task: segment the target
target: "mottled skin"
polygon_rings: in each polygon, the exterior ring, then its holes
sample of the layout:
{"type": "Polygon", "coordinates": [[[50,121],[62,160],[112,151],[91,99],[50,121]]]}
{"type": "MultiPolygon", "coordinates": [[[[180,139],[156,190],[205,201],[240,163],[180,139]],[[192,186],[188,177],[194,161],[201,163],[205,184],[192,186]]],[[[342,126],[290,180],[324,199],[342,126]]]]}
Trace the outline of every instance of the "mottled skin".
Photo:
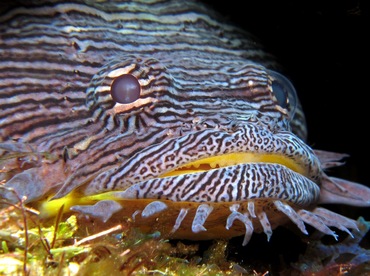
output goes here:
{"type": "Polygon", "coordinates": [[[163,236],[196,239],[227,238],[245,234],[245,245],[253,232],[265,232],[269,239],[274,228],[291,219],[303,233],[307,233],[304,223],[309,223],[324,233],[335,236],[330,226],[346,231],[357,228],[355,221],[321,208],[316,208],[317,204],[331,202],[366,206],[370,205],[370,191],[364,185],[329,177],[323,171],[326,167],[337,166],[344,155],[312,150],[304,141],[306,135],[303,115],[293,87],[285,78],[272,70],[277,68],[271,56],[265,53],[250,35],[228,24],[199,3],[170,1],[106,3],[52,3],[33,3],[34,7],[11,9],[0,17],[1,27],[0,96],[3,113],[0,117],[0,147],[3,165],[2,178],[4,185],[0,193],[5,200],[16,202],[24,196],[25,202],[39,209],[44,216],[53,216],[64,203],[64,210],[78,212],[109,224],[129,217],[145,231],[160,230],[163,236]],[[128,75],[141,89],[139,99],[122,103],[116,102],[111,95],[113,80],[128,75]]]}

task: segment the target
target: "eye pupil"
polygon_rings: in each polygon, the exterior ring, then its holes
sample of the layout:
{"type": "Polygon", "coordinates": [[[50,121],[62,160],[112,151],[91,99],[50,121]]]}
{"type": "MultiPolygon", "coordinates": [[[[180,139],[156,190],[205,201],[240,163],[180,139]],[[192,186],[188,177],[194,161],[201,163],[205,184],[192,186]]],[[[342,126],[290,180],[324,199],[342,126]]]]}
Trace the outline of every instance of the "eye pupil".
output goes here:
{"type": "Polygon", "coordinates": [[[140,97],[141,87],[139,82],[137,78],[134,76],[130,74],[124,74],[114,79],[111,85],[111,90],[110,92],[112,97],[114,101],[118,103],[125,104],[131,103],[135,101],[140,97]]]}

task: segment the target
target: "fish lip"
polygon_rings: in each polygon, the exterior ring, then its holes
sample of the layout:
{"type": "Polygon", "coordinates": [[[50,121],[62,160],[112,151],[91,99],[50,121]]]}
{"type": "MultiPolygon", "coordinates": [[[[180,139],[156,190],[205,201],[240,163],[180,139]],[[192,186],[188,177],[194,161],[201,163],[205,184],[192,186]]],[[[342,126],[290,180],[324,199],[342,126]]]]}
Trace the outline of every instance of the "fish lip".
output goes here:
{"type": "MultiPolygon", "coordinates": [[[[265,148],[261,150],[255,150],[255,147],[251,146],[245,151],[245,148],[239,149],[237,148],[230,151],[220,149],[214,152],[209,153],[199,147],[197,149],[198,152],[193,154],[196,158],[179,162],[180,157],[175,156],[173,162],[162,162],[167,164],[167,168],[163,170],[153,178],[161,178],[175,171],[207,159],[216,158],[224,158],[224,156],[235,155],[255,155],[250,159],[249,157],[247,162],[243,161],[227,165],[230,166],[247,163],[274,163],[284,165],[305,176],[312,180],[316,181],[321,177],[322,173],[321,165],[319,160],[312,149],[303,141],[292,133],[288,131],[283,131],[279,133],[269,133],[273,136],[278,137],[275,141],[280,139],[279,143],[287,143],[283,147],[279,148],[274,145],[265,148]]],[[[210,171],[215,168],[209,168],[210,171]]]]}
{"type": "Polygon", "coordinates": [[[320,180],[323,175],[323,171],[319,160],[311,148],[302,141],[301,140],[302,150],[292,158],[293,154],[287,154],[284,152],[279,153],[269,152],[256,152],[252,151],[246,152],[232,152],[222,153],[218,155],[213,155],[209,154],[204,156],[201,158],[193,160],[189,162],[184,162],[180,163],[169,170],[163,172],[157,176],[150,178],[153,179],[159,179],[172,176],[192,174],[203,173],[209,171],[216,171],[225,168],[231,169],[241,165],[241,166],[245,165],[254,164],[255,166],[268,164],[272,166],[281,166],[293,171],[298,174],[316,183],[320,183],[320,180]],[[247,162],[241,162],[213,168],[209,168],[205,170],[196,170],[183,173],[177,173],[173,174],[173,172],[180,170],[202,160],[207,160],[211,158],[223,158],[233,154],[237,155],[241,154],[254,155],[252,159],[247,162]],[[267,158],[267,161],[263,160],[267,158]]]}
{"type": "Polygon", "coordinates": [[[258,199],[277,200],[282,200],[301,207],[305,207],[310,206],[319,200],[320,188],[317,184],[305,176],[300,174],[281,164],[275,163],[244,163],[200,172],[170,176],[162,178],[154,178],[134,184],[124,191],[115,192],[115,197],[122,199],[157,199],[202,203],[206,202],[217,203],[232,203],[258,199]]]}

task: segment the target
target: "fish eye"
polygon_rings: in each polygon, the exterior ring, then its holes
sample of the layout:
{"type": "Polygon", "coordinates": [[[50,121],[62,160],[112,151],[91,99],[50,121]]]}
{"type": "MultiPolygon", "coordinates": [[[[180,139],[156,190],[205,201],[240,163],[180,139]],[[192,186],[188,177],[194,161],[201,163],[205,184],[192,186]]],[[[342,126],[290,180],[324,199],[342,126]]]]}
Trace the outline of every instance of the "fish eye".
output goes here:
{"type": "Polygon", "coordinates": [[[125,104],[131,103],[139,99],[141,91],[141,86],[137,78],[131,74],[125,74],[115,78],[111,84],[110,93],[114,101],[118,103],[125,104]]]}
{"type": "Polygon", "coordinates": [[[277,72],[272,70],[268,70],[268,74],[271,76],[272,80],[272,90],[276,98],[279,105],[284,108],[288,110],[291,118],[293,117],[297,106],[297,96],[296,91],[293,85],[286,77],[281,74],[277,72]]]}

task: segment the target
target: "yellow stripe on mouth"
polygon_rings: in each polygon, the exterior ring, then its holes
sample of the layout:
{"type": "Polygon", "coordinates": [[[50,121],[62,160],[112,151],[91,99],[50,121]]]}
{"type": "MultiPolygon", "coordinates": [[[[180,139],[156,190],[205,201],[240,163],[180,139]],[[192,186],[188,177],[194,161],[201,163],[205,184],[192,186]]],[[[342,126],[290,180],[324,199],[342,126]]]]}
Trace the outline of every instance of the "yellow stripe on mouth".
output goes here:
{"type": "Polygon", "coordinates": [[[209,170],[241,164],[250,163],[275,163],[283,165],[300,174],[305,175],[307,174],[307,170],[302,166],[298,164],[293,160],[283,155],[279,154],[263,154],[244,152],[239,153],[231,153],[200,159],[186,164],[172,171],[167,172],[161,175],[160,178],[185,174],[204,172],[209,170]]]}

